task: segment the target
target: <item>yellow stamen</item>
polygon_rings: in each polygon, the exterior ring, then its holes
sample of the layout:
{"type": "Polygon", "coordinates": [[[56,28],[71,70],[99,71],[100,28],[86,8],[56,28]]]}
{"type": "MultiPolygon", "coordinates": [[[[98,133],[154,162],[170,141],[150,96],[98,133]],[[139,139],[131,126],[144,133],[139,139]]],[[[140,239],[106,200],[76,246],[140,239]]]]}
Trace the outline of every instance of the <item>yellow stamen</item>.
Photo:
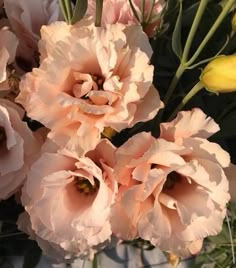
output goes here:
{"type": "Polygon", "coordinates": [[[95,177],[94,180],[94,184],[91,184],[89,180],[83,177],[76,177],[75,180],[75,184],[77,189],[80,193],[84,193],[86,195],[90,194],[95,193],[99,186],[99,182],[95,177]]]}
{"type": "Polygon", "coordinates": [[[167,260],[168,258],[168,263],[172,265],[173,268],[176,268],[180,262],[180,258],[176,255],[171,253],[168,253],[167,260]]]}

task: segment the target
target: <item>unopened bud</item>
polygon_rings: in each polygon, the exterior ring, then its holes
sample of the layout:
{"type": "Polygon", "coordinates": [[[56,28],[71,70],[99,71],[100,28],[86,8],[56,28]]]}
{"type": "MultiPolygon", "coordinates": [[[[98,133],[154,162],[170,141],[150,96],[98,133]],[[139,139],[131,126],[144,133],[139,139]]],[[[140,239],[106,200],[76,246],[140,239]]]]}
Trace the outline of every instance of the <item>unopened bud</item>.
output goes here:
{"type": "Polygon", "coordinates": [[[200,80],[206,89],[212,92],[219,93],[224,93],[236,91],[236,55],[230,55],[228,56],[221,56],[217,58],[216,58],[210,62],[208,64],[204,69],[200,77],[200,80]]]}

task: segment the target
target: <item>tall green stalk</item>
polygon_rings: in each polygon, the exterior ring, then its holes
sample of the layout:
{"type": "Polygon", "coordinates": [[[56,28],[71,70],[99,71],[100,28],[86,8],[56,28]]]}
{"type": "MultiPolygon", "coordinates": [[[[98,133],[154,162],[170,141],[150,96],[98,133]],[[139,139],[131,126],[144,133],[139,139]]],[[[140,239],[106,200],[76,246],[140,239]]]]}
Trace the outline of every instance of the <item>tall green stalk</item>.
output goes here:
{"type": "Polygon", "coordinates": [[[195,61],[202,51],[206,45],[220,25],[232,7],[235,2],[235,0],[228,0],[227,4],[224,7],[218,18],[216,20],[210,30],[205,37],[194,54],[191,58],[186,64],[189,66],[195,61]]]}
{"type": "Polygon", "coordinates": [[[193,21],[188,37],[185,45],[181,62],[184,63],[186,63],[189,53],[194,37],[198,28],[200,22],[205,10],[209,0],[201,0],[198,9],[193,21]]]}
{"type": "Polygon", "coordinates": [[[96,12],[95,25],[96,27],[100,27],[101,25],[102,14],[103,4],[103,0],[96,0],[96,12]]]}
{"type": "Polygon", "coordinates": [[[177,70],[175,75],[172,80],[168,89],[166,95],[164,99],[164,103],[167,104],[174,91],[179,80],[182,76],[188,66],[186,63],[191,46],[198,27],[205,10],[207,4],[209,0],[201,0],[196,14],[192,25],[189,33],[187,39],[184,49],[183,54],[181,59],[180,64],[177,70]]]}
{"type": "Polygon", "coordinates": [[[175,116],[192,98],[194,96],[202,89],[204,88],[203,84],[199,81],[188,93],[183,99],[173,112],[168,119],[168,121],[172,120],[175,116]]]}

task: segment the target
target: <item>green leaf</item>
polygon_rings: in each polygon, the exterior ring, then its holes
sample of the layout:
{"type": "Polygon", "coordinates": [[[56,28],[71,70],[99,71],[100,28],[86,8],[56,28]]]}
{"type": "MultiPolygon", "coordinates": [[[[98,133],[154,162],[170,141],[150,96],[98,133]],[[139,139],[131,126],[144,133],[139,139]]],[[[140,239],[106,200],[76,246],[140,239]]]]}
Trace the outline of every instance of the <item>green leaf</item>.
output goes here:
{"type": "Polygon", "coordinates": [[[181,35],[181,31],[182,17],[183,9],[182,4],[182,0],[179,0],[179,12],[175,26],[172,38],[172,48],[174,52],[179,59],[181,59],[182,55],[181,35]]]}
{"type": "Polygon", "coordinates": [[[32,243],[28,249],[29,250],[26,250],[24,257],[24,261],[23,268],[35,268],[39,261],[41,257],[41,250],[38,246],[36,242],[32,243]]]}
{"type": "Polygon", "coordinates": [[[73,16],[71,22],[71,24],[73,24],[82,19],[84,16],[87,10],[88,4],[88,0],[76,0],[75,6],[73,10],[73,16]]]}

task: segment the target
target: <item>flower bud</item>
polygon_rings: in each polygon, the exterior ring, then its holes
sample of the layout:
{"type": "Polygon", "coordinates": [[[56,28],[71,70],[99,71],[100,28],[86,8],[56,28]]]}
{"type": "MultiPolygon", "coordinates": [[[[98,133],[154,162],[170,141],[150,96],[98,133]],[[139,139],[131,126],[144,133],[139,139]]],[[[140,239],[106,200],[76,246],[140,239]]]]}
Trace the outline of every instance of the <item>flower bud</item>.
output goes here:
{"type": "Polygon", "coordinates": [[[232,29],[235,33],[236,31],[236,12],[233,17],[231,23],[232,25],[232,29]]]}
{"type": "Polygon", "coordinates": [[[212,92],[219,93],[224,93],[236,91],[236,55],[230,55],[228,56],[221,56],[217,58],[216,58],[210,62],[208,64],[204,69],[200,77],[200,80],[206,89],[212,92]]]}

